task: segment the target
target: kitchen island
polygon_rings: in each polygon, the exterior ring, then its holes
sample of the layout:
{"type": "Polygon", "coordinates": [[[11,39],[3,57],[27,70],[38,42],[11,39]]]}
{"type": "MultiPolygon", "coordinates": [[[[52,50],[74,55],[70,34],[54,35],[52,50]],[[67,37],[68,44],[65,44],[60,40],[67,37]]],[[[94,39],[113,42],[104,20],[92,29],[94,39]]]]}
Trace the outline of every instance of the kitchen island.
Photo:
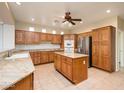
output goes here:
{"type": "Polygon", "coordinates": [[[21,52],[17,53],[10,57],[6,58],[4,58],[4,59],[0,61],[0,90],[32,90],[33,88],[33,73],[35,69],[34,70],[34,66],[30,57],[29,52],[21,52]]]}
{"type": "Polygon", "coordinates": [[[69,80],[73,83],[76,84],[80,83],[82,81],[87,79],[88,77],[88,55],[76,53],[69,53],[59,52],[55,52],[54,59],[55,59],[54,62],[55,69],[63,75],[69,80]]]}

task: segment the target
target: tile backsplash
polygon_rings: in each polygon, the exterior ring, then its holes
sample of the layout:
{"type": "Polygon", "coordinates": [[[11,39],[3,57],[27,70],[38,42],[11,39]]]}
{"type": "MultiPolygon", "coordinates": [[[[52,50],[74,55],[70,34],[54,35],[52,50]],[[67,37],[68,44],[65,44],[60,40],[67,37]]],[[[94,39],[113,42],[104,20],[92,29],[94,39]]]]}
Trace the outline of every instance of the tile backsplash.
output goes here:
{"type": "Polygon", "coordinates": [[[16,50],[24,50],[37,49],[55,49],[60,48],[60,45],[58,44],[44,43],[40,43],[42,44],[30,45],[16,45],[16,50]]]}

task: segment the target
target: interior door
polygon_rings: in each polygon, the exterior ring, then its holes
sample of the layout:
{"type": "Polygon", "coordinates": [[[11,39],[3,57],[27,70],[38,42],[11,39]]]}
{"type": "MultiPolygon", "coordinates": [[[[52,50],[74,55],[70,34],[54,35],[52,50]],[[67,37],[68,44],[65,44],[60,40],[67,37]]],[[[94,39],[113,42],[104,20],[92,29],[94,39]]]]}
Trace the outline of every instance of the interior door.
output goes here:
{"type": "Polygon", "coordinates": [[[0,25],[0,52],[2,52],[3,46],[3,32],[2,25],[0,25]]]}

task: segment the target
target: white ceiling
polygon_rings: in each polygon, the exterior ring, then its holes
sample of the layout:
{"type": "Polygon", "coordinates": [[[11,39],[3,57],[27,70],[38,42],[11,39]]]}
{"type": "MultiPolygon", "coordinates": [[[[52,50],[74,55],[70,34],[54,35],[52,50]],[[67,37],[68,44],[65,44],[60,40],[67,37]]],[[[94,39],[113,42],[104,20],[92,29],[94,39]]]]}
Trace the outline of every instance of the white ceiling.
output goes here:
{"type": "Polygon", "coordinates": [[[98,21],[111,16],[119,16],[124,19],[124,3],[120,2],[122,3],[104,3],[103,2],[101,3],[93,2],[95,3],[90,2],[90,3],[83,2],[78,3],[72,2],[74,3],[57,3],[53,2],[53,3],[48,2],[46,3],[42,2],[32,3],[30,2],[26,3],[22,3],[22,5],[20,6],[16,5],[16,4],[11,2],[10,4],[9,2],[10,8],[11,8],[17,22],[18,21],[30,23],[43,25],[48,26],[53,26],[54,19],[55,20],[59,20],[59,24],[58,22],[56,26],[55,24],[55,27],[66,29],[71,30],[69,29],[74,29],[85,26],[87,23],[87,25],[92,23],[96,21],[98,21]],[[81,24],[78,22],[76,22],[76,26],[69,27],[66,25],[63,26],[61,22],[62,22],[63,19],[59,17],[65,16],[64,15],[66,11],[70,11],[73,18],[81,18],[83,20],[83,24],[81,24]],[[111,13],[107,14],[106,11],[108,9],[112,10],[111,11],[111,13]],[[31,18],[33,18],[35,19],[32,23],[31,18]]]}

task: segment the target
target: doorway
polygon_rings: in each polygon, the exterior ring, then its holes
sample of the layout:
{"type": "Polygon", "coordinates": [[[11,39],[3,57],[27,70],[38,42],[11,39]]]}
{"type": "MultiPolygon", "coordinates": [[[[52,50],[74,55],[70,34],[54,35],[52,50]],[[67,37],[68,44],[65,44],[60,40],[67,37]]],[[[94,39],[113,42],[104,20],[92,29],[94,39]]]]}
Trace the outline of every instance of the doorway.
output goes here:
{"type": "Polygon", "coordinates": [[[122,70],[120,69],[124,68],[124,32],[122,31],[118,31],[117,36],[117,64],[118,70],[122,70]]]}

